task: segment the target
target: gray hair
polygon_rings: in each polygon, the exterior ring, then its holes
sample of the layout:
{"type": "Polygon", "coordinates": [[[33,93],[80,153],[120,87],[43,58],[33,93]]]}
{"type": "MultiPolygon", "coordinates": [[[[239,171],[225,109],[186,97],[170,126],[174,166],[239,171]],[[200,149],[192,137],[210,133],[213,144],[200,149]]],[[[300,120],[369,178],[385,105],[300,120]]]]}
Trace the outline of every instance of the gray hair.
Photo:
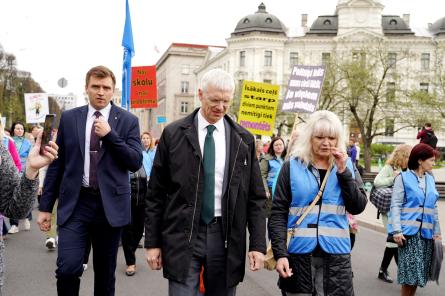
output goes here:
{"type": "Polygon", "coordinates": [[[307,122],[300,129],[298,139],[295,144],[293,151],[291,152],[292,156],[298,157],[306,163],[310,163],[313,159],[311,140],[314,135],[334,137],[337,139],[337,148],[344,153],[346,151],[345,138],[342,124],[337,115],[330,111],[324,110],[320,110],[311,114],[307,122]]]}
{"type": "Polygon", "coordinates": [[[226,91],[230,92],[233,96],[235,85],[233,77],[227,72],[221,69],[212,69],[204,74],[201,80],[201,88],[202,92],[205,92],[210,84],[219,90],[226,91]]]}

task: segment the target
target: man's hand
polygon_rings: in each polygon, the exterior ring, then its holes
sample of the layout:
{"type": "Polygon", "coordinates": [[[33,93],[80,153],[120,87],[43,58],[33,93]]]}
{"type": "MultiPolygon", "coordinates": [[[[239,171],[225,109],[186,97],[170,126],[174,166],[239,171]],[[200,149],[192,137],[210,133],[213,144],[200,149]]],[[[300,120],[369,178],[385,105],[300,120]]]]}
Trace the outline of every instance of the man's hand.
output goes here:
{"type": "Polygon", "coordinates": [[[98,117],[100,118],[95,119],[93,124],[95,128],[95,132],[97,136],[98,136],[101,138],[107,135],[111,130],[111,128],[109,124],[103,117],[98,117]]]}
{"type": "Polygon", "coordinates": [[[162,258],[161,249],[159,248],[148,248],[150,249],[145,249],[145,255],[147,262],[152,270],[160,270],[162,267],[162,258]]]}
{"type": "Polygon", "coordinates": [[[289,266],[289,263],[288,258],[284,257],[279,259],[278,260],[276,266],[276,270],[279,274],[281,277],[286,278],[290,277],[293,275],[292,270],[289,266]]]}
{"type": "Polygon", "coordinates": [[[51,228],[51,213],[47,212],[39,212],[37,222],[41,231],[48,232],[51,228]]]}
{"type": "Polygon", "coordinates": [[[260,269],[264,266],[264,254],[260,252],[254,251],[250,251],[252,252],[248,252],[249,261],[250,265],[250,270],[252,271],[256,271],[260,269]]]}
{"type": "Polygon", "coordinates": [[[26,168],[25,170],[27,179],[35,179],[38,174],[38,170],[43,167],[49,165],[53,161],[58,158],[58,145],[54,142],[50,140],[49,145],[45,146],[44,151],[44,155],[40,155],[40,149],[42,137],[42,131],[40,131],[37,137],[36,142],[32,149],[30,150],[26,164],[26,168]]]}

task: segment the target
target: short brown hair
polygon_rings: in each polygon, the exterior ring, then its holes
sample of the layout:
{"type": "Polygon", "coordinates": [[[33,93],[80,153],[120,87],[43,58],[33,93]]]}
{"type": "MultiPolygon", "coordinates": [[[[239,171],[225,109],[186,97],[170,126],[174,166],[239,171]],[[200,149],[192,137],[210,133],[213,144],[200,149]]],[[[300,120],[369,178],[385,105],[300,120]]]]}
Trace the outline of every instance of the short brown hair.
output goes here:
{"type": "Polygon", "coordinates": [[[111,70],[104,66],[100,66],[102,65],[91,68],[88,72],[87,72],[85,81],[87,87],[89,83],[91,77],[104,78],[110,77],[111,78],[113,83],[113,87],[115,87],[116,83],[116,79],[114,74],[111,70]]]}
{"type": "Polygon", "coordinates": [[[423,143],[418,143],[420,144],[415,145],[411,151],[408,162],[408,168],[412,170],[416,170],[419,166],[419,160],[423,161],[433,157],[438,157],[439,155],[438,151],[434,150],[431,146],[428,145],[423,143]]]}

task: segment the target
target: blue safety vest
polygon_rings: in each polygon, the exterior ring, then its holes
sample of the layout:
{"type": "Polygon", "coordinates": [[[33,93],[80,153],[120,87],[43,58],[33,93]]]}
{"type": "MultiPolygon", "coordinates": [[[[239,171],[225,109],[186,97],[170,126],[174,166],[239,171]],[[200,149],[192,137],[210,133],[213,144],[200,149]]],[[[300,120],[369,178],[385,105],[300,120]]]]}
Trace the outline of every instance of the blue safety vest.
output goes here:
{"type": "MultiPolygon", "coordinates": [[[[321,204],[314,207],[304,219],[299,226],[294,225],[296,222],[313,200],[319,191],[320,184],[308,166],[298,159],[294,159],[290,161],[290,178],[292,198],[288,219],[288,230],[293,233],[288,246],[288,253],[303,254],[311,253],[316,247],[318,243],[323,251],[330,254],[349,254],[351,249],[349,229],[349,225],[342,195],[337,176],[337,168],[334,166],[327,180],[323,194],[321,204]]],[[[354,169],[351,161],[348,157],[347,166],[355,179],[354,169]]]]}
{"type": "MultiPolygon", "coordinates": [[[[421,229],[421,236],[426,239],[433,239],[434,214],[435,206],[439,196],[435,186],[434,178],[430,174],[425,174],[426,193],[418,186],[418,181],[417,177],[413,171],[406,171],[401,173],[403,183],[405,192],[405,198],[401,208],[400,221],[403,235],[415,235],[421,229]]],[[[388,224],[388,232],[391,233],[393,232],[392,224],[388,224]]]]}
{"type": "Polygon", "coordinates": [[[267,183],[268,187],[272,188],[273,186],[274,180],[277,174],[278,174],[283,163],[283,160],[275,157],[272,159],[268,160],[269,168],[267,179],[267,183]]]}

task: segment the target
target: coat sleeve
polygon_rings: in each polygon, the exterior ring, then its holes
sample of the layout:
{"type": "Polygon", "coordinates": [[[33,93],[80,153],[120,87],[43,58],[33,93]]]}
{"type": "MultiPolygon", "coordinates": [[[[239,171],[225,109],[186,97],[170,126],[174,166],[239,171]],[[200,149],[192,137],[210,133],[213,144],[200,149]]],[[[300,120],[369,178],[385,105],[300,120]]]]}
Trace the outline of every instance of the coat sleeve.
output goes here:
{"type": "Polygon", "coordinates": [[[9,218],[20,219],[25,217],[30,211],[35,198],[37,194],[38,184],[38,177],[34,180],[30,180],[26,178],[25,173],[20,177],[17,169],[6,147],[0,144],[0,212],[9,218]]]}
{"type": "Polygon", "coordinates": [[[138,120],[135,116],[131,116],[130,122],[128,126],[127,132],[127,137],[125,141],[122,139],[116,131],[112,130],[105,136],[102,138],[103,142],[107,144],[107,148],[113,156],[113,158],[130,171],[135,173],[142,165],[142,146],[140,140],[140,132],[138,120]]]}
{"type": "Polygon", "coordinates": [[[353,215],[357,215],[364,211],[367,203],[367,197],[365,191],[363,187],[363,182],[357,169],[354,164],[354,169],[355,179],[352,175],[348,167],[343,173],[337,173],[337,176],[341,190],[346,210],[348,212],[353,215]]]}
{"type": "Polygon", "coordinates": [[[162,222],[163,218],[165,201],[167,198],[167,192],[170,181],[169,170],[169,148],[170,143],[167,135],[169,130],[167,127],[163,132],[156,150],[147,191],[145,199],[146,203],[145,216],[145,240],[144,244],[145,248],[161,248],[162,242],[162,222]]]}
{"type": "Polygon", "coordinates": [[[250,147],[250,166],[251,170],[250,175],[250,179],[247,209],[247,217],[249,234],[249,251],[257,251],[266,254],[266,221],[265,206],[266,196],[265,191],[261,177],[260,169],[256,155],[255,146],[255,140],[250,147]]]}
{"type": "Polygon", "coordinates": [[[269,160],[264,157],[260,160],[259,164],[262,180],[265,190],[268,190],[267,179],[269,168],[269,160]]]}
{"type": "Polygon", "coordinates": [[[287,160],[283,165],[280,171],[275,189],[272,209],[269,221],[269,235],[271,240],[274,256],[276,260],[283,257],[288,257],[289,255],[287,251],[287,225],[289,209],[292,198],[290,186],[290,178],[289,173],[290,165],[287,160]]]}

